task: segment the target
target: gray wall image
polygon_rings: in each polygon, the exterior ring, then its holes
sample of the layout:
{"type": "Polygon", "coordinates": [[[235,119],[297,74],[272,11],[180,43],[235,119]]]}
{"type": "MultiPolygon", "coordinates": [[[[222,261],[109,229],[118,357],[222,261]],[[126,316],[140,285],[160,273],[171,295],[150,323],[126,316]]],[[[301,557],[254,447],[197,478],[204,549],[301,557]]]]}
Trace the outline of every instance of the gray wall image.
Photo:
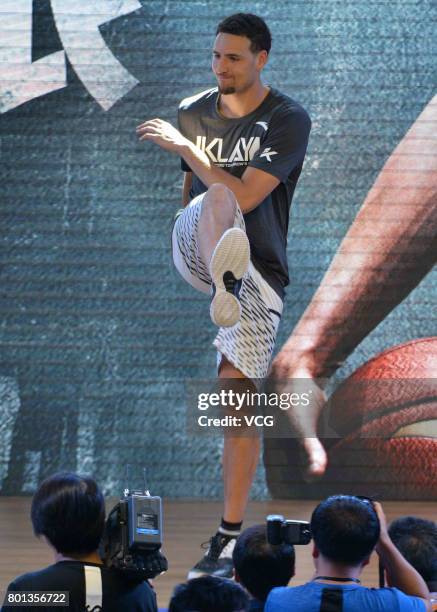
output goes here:
{"type": "MultiPolygon", "coordinates": [[[[117,494],[124,484],[125,465],[147,466],[151,490],[165,496],[221,496],[219,437],[189,437],[185,430],[185,380],[214,377],[215,355],[211,344],[214,334],[205,298],[183,283],[172,266],[169,246],[173,214],[179,204],[181,177],[178,159],[149,144],[137,143],[134,127],[142,120],[158,116],[174,123],[180,99],[215,84],[209,66],[215,23],[231,12],[248,9],[265,17],[273,33],[273,48],[265,80],[302,103],[312,116],[313,128],[306,162],[293,203],[288,253],[291,279],[278,343],[286,338],[312,296],[337,247],[383,163],[435,92],[435,4],[430,1],[317,0],[265,2],[194,1],[47,1],[3,0],[0,6],[1,251],[0,400],[0,485],[4,494],[30,493],[41,479],[56,470],[71,469],[94,474],[107,493],[117,494]]],[[[430,306],[435,302],[435,272],[431,275],[365,340],[336,376],[339,381],[381,349],[413,338],[436,334],[430,306]]],[[[263,470],[259,468],[252,496],[260,498],[268,496],[263,470]]]]}

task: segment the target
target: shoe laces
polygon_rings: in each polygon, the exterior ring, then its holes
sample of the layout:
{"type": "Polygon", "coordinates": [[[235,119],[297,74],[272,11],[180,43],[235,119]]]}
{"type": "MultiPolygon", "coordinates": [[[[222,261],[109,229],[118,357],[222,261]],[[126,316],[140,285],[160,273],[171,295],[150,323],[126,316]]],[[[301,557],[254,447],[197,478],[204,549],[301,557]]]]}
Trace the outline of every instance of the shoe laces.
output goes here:
{"type": "Polygon", "coordinates": [[[231,538],[220,534],[216,534],[210,538],[210,540],[202,543],[201,548],[208,550],[205,556],[209,559],[216,562],[219,558],[221,553],[231,538]]]}

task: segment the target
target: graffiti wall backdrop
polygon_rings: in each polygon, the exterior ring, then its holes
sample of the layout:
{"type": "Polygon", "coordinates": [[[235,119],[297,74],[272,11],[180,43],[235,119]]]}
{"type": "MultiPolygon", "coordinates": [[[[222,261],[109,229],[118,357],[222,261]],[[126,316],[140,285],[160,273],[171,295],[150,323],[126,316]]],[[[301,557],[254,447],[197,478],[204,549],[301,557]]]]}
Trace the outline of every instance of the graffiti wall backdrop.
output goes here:
{"type": "MultiPolygon", "coordinates": [[[[256,12],[265,18],[273,33],[273,49],[264,80],[301,102],[311,114],[313,126],[307,158],[293,204],[288,253],[291,279],[279,341],[283,341],[303,312],[348,227],[385,160],[435,92],[436,41],[435,36],[436,5],[431,1],[315,0],[264,2],[125,0],[2,0],[0,4],[0,82],[1,228],[0,487],[5,494],[31,493],[41,478],[60,468],[93,473],[108,493],[118,493],[124,484],[125,463],[147,467],[152,491],[167,496],[220,496],[219,438],[192,438],[185,432],[185,379],[214,377],[215,355],[211,345],[214,334],[204,297],[192,291],[173,271],[169,247],[172,218],[180,198],[181,174],[178,159],[153,146],[136,142],[135,127],[141,120],[158,116],[174,122],[180,99],[215,84],[209,66],[216,22],[236,10],[256,12]]],[[[365,340],[336,376],[339,381],[379,350],[410,339],[435,334],[435,273],[429,274],[407,299],[365,340]]],[[[260,467],[252,494],[260,498],[268,494],[263,471],[260,467]]]]}

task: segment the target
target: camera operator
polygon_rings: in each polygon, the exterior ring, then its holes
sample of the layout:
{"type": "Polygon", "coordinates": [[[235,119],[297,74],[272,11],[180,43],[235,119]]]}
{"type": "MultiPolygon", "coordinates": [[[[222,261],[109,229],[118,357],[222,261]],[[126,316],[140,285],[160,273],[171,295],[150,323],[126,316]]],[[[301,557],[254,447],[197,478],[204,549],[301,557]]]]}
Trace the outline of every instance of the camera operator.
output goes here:
{"type": "Polygon", "coordinates": [[[276,546],[272,546],[267,540],[266,526],[264,524],[250,527],[244,530],[237,539],[233,554],[233,560],[235,571],[235,580],[245,587],[252,598],[248,610],[252,612],[262,611],[269,592],[276,587],[288,585],[295,572],[295,553],[294,546],[283,542],[276,546]]]}
{"type": "Polygon", "coordinates": [[[367,611],[431,612],[428,589],[419,574],[404,558],[394,545],[388,534],[385,517],[381,505],[362,498],[344,495],[336,495],[328,498],[320,503],[313,512],[311,520],[311,529],[314,541],[313,554],[316,574],[311,581],[301,586],[275,589],[270,593],[265,606],[265,612],[297,610],[301,612],[331,611],[356,612],[367,611]],[[359,577],[375,548],[385,569],[392,588],[372,589],[361,586],[359,577]]]}
{"type": "MultiPolygon", "coordinates": [[[[105,612],[155,612],[157,608],[155,595],[149,584],[141,580],[133,580],[118,570],[104,566],[98,552],[98,548],[104,530],[105,518],[104,498],[97,484],[92,478],[71,473],[58,473],[44,480],[32,499],[31,518],[35,535],[43,538],[53,551],[55,563],[41,570],[23,575],[15,579],[8,588],[2,612],[7,612],[17,609],[7,605],[9,594],[19,592],[69,592],[68,610],[78,612],[97,612],[101,610],[105,612]]],[[[37,607],[38,611],[53,610],[53,606],[37,607]]]]}

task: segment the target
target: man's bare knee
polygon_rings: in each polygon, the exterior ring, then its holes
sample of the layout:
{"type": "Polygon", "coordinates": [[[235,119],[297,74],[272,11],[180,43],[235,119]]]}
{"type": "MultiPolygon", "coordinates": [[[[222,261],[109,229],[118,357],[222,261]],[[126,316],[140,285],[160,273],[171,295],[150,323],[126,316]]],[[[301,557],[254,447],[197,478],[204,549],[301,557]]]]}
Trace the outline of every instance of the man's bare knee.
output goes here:
{"type": "Polygon", "coordinates": [[[226,185],[219,183],[213,183],[208,189],[202,201],[202,212],[205,212],[216,215],[225,215],[234,217],[237,206],[237,202],[233,193],[226,185]]]}
{"type": "Polygon", "coordinates": [[[212,198],[229,199],[234,202],[236,202],[235,196],[232,190],[228,188],[225,184],[221,183],[212,183],[206,192],[208,198],[212,198]]]}

